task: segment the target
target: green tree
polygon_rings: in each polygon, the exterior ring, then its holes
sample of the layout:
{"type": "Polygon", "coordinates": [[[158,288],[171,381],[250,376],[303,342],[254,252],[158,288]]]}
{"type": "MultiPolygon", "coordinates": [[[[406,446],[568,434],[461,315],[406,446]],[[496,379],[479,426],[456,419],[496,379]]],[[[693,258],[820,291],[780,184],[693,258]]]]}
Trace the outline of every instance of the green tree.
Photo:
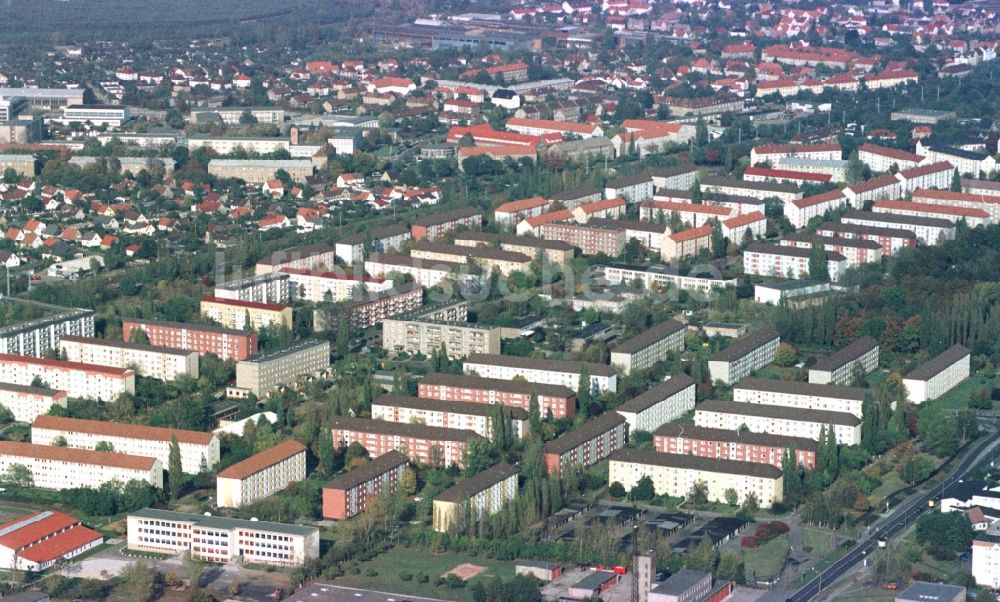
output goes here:
{"type": "Polygon", "coordinates": [[[532,433],[541,433],[542,422],[539,402],[537,393],[533,387],[529,400],[529,425],[532,433]]]}
{"type": "Polygon", "coordinates": [[[811,247],[808,264],[809,270],[809,279],[825,282],[830,280],[830,276],[827,261],[827,255],[823,243],[814,240],[811,247]]]}
{"type": "Polygon", "coordinates": [[[101,441],[98,442],[95,446],[95,451],[106,452],[113,452],[114,450],[113,444],[107,441],[101,441]]]}
{"type": "Polygon", "coordinates": [[[168,467],[169,489],[170,501],[177,501],[183,485],[183,475],[179,442],[176,436],[172,436],[168,456],[168,467]]]}
{"type": "Polygon", "coordinates": [[[958,512],[942,513],[935,510],[924,514],[919,518],[916,528],[916,540],[935,558],[941,560],[952,560],[959,554],[969,549],[972,543],[973,533],[971,523],[964,513],[958,512]]]}
{"type": "Polygon", "coordinates": [[[591,404],[592,398],[592,394],[591,379],[588,366],[585,363],[581,365],[578,382],[577,399],[578,404],[581,410],[587,410],[591,404]]]}
{"type": "Polygon", "coordinates": [[[961,177],[957,166],[953,171],[952,178],[950,186],[950,191],[960,192],[962,189],[961,181],[961,177]]]}
{"type": "Polygon", "coordinates": [[[636,501],[648,501],[655,497],[655,491],[653,481],[648,475],[645,475],[639,479],[631,492],[632,499],[636,501]]]}
{"type": "Polygon", "coordinates": [[[338,357],[343,358],[347,356],[349,345],[350,335],[348,319],[341,319],[338,324],[336,339],[336,350],[338,357]]]}
{"type": "Polygon", "coordinates": [[[33,475],[29,468],[23,464],[19,464],[15,463],[10,465],[5,473],[0,477],[0,481],[8,485],[23,488],[29,488],[34,486],[33,475]]]}
{"type": "Polygon", "coordinates": [[[690,553],[686,564],[688,569],[698,571],[714,573],[718,560],[718,552],[713,546],[710,538],[706,535],[690,553]]]}
{"type": "Polygon", "coordinates": [[[726,256],[727,247],[726,240],[722,232],[721,225],[718,220],[713,218],[712,223],[711,246],[712,254],[714,258],[722,258],[726,256]]]}
{"type": "Polygon", "coordinates": [[[900,476],[904,482],[911,485],[927,479],[933,471],[934,463],[930,457],[922,454],[918,454],[909,458],[903,465],[900,470],[900,476]]]}
{"type": "MultiPolygon", "coordinates": [[[[691,199],[693,204],[701,204],[703,199],[703,195],[701,187],[700,180],[696,179],[690,190],[691,192],[691,199]]],[[[672,227],[672,231],[677,229],[672,227]]]]}
{"type": "Polygon", "coordinates": [[[406,466],[403,472],[400,484],[403,491],[406,495],[411,496],[415,494],[418,486],[416,473],[410,466],[406,466]]]}
{"type": "Polygon", "coordinates": [[[783,485],[783,498],[785,503],[792,508],[796,507],[801,499],[802,485],[800,470],[796,459],[797,455],[794,447],[789,447],[784,450],[782,461],[783,485]]]}
{"type": "Polygon", "coordinates": [[[708,488],[705,482],[699,480],[693,484],[686,497],[687,501],[697,508],[703,506],[708,503],[708,488]]]}
{"type": "Polygon", "coordinates": [[[608,494],[615,499],[620,499],[626,496],[626,492],[623,486],[620,482],[616,481],[609,486],[608,494]]]}
{"type": "Polygon", "coordinates": [[[739,501],[739,496],[737,491],[733,488],[729,488],[725,490],[724,494],[727,504],[734,507],[738,505],[739,501]]]}
{"type": "Polygon", "coordinates": [[[789,367],[794,366],[797,361],[797,352],[794,346],[786,342],[780,343],[775,352],[774,363],[780,367],[789,367]]]}
{"type": "Polygon", "coordinates": [[[128,566],[118,575],[114,592],[110,599],[116,602],[144,602],[150,599],[154,592],[155,576],[154,570],[144,561],[139,561],[128,566]]]}
{"type": "Polygon", "coordinates": [[[946,457],[955,453],[958,449],[960,436],[956,421],[945,416],[943,410],[936,406],[926,406],[921,411],[918,417],[918,434],[923,441],[927,450],[939,457],[946,457]]]}
{"type": "Polygon", "coordinates": [[[696,123],[695,132],[695,144],[699,146],[707,145],[709,136],[707,125],[703,118],[700,115],[696,123]]]}

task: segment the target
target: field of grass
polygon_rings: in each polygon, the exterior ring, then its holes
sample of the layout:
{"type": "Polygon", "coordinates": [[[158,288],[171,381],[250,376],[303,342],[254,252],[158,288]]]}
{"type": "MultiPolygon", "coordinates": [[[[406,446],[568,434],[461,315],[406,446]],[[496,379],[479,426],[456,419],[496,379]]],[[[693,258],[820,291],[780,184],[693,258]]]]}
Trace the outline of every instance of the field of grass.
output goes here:
{"type": "Polygon", "coordinates": [[[744,565],[753,568],[755,574],[758,579],[769,580],[777,576],[782,568],[790,546],[788,535],[781,535],[755,549],[744,550],[743,555],[744,565]]]}
{"type": "Polygon", "coordinates": [[[349,574],[334,580],[335,585],[372,589],[388,592],[404,592],[409,595],[439,598],[461,602],[471,600],[468,591],[468,585],[461,589],[451,589],[446,586],[438,587],[434,585],[435,579],[464,562],[486,567],[485,571],[467,582],[469,584],[478,580],[488,579],[498,575],[507,580],[513,576],[514,564],[463,555],[422,553],[403,548],[394,548],[370,561],[362,563],[360,567],[360,574],[354,575],[349,574]],[[419,583],[419,577],[422,573],[430,578],[427,583],[419,583]],[[405,574],[413,575],[408,581],[401,577],[405,574]]]}
{"type": "Polygon", "coordinates": [[[894,470],[878,478],[882,481],[882,484],[874,490],[869,497],[875,506],[882,504],[884,507],[884,500],[888,495],[897,490],[906,486],[897,472],[894,470]]]}
{"type": "Polygon", "coordinates": [[[862,589],[838,594],[836,598],[838,601],[859,602],[893,602],[895,599],[895,593],[888,590],[876,588],[866,588],[862,589]]]}
{"type": "Polygon", "coordinates": [[[934,402],[935,404],[944,409],[962,409],[968,407],[968,402],[970,395],[974,389],[985,387],[990,391],[993,387],[1000,386],[1000,378],[992,377],[982,374],[975,374],[963,382],[934,402]]]}
{"type": "Polygon", "coordinates": [[[834,547],[831,543],[831,535],[832,531],[815,527],[804,527],[801,528],[801,536],[802,542],[808,553],[814,558],[821,558],[827,555],[834,547]]]}

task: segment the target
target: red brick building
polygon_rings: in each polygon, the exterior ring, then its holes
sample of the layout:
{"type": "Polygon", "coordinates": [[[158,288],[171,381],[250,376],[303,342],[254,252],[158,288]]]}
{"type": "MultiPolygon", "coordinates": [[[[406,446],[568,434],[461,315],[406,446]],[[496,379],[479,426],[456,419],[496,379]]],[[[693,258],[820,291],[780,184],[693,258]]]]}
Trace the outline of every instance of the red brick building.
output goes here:
{"type": "Polygon", "coordinates": [[[374,458],[394,450],[404,453],[412,461],[423,464],[434,464],[442,466],[455,465],[462,469],[466,444],[472,440],[483,440],[482,437],[472,431],[415,424],[395,423],[386,421],[346,417],[337,417],[332,420],[331,431],[334,448],[345,447],[356,441],[368,451],[370,456],[374,458]]]}
{"type": "Polygon", "coordinates": [[[546,240],[562,241],[580,249],[583,255],[594,255],[602,253],[610,257],[616,257],[621,254],[626,242],[625,228],[606,225],[589,224],[585,225],[567,221],[559,221],[543,224],[539,229],[540,237],[546,240]]]}
{"type": "Polygon", "coordinates": [[[224,360],[242,361],[255,354],[258,348],[258,340],[257,333],[251,330],[241,330],[205,325],[165,321],[134,319],[123,319],[122,336],[124,340],[131,341],[133,329],[142,330],[147,336],[150,345],[197,352],[200,356],[211,352],[224,360]]]}
{"type": "Polygon", "coordinates": [[[576,395],[572,390],[564,386],[483,378],[471,376],[442,373],[431,373],[422,378],[418,384],[418,398],[484,404],[500,404],[508,407],[520,408],[530,412],[530,400],[533,393],[537,396],[540,414],[544,418],[550,415],[554,419],[571,418],[576,415],[576,395]]]}
{"type": "Polygon", "coordinates": [[[352,517],[364,511],[368,499],[387,489],[401,480],[404,470],[408,463],[407,456],[397,451],[391,450],[363,465],[343,473],[325,485],[322,491],[322,516],[327,519],[344,520],[352,517]]]}
{"type": "Polygon", "coordinates": [[[798,464],[808,471],[814,469],[816,460],[816,441],[804,438],[775,435],[764,433],[743,432],[694,426],[684,426],[668,422],[655,431],[653,436],[654,448],[659,452],[773,465],[780,469],[782,465],[782,458],[786,449],[794,448],[798,464]]]}
{"type": "Polygon", "coordinates": [[[563,468],[573,465],[590,466],[597,463],[608,456],[613,452],[623,448],[626,442],[627,421],[617,412],[607,412],[586,422],[581,426],[565,433],[559,437],[545,444],[544,459],[549,473],[559,472],[563,468]]]}

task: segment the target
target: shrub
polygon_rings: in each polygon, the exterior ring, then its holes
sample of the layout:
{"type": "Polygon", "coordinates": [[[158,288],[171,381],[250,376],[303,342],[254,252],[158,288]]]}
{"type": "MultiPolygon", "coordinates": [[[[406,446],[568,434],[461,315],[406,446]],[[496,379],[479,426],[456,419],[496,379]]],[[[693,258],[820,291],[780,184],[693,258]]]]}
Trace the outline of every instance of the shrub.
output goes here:
{"type": "Polygon", "coordinates": [[[373,578],[378,576],[378,572],[374,569],[370,568],[365,571],[366,578],[367,577],[373,578]]]}
{"type": "Polygon", "coordinates": [[[783,534],[789,532],[789,526],[782,521],[772,521],[769,525],[770,530],[777,535],[783,534]]]}
{"type": "Polygon", "coordinates": [[[424,584],[428,583],[429,581],[429,576],[425,574],[418,574],[417,579],[419,583],[424,584]]]}
{"type": "Polygon", "coordinates": [[[744,536],[741,540],[741,548],[746,548],[748,549],[753,548],[757,548],[759,545],[759,541],[757,537],[753,536],[744,536]]]}
{"type": "Polygon", "coordinates": [[[413,575],[408,572],[404,572],[400,574],[400,576],[401,580],[406,581],[411,581],[413,579],[413,575]]]}

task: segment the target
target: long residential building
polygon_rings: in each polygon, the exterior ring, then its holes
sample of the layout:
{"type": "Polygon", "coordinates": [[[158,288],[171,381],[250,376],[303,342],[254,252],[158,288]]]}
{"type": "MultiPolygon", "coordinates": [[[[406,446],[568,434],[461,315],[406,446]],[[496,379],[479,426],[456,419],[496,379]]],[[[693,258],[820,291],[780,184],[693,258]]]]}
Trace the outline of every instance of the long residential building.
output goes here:
{"type": "Polygon", "coordinates": [[[850,239],[866,240],[878,243],[881,247],[883,256],[890,256],[897,255],[903,248],[915,248],[917,241],[917,236],[912,230],[896,227],[885,227],[865,226],[851,223],[833,222],[825,222],[817,227],[816,234],[822,237],[834,237],[850,239]]]}
{"type": "Polygon", "coordinates": [[[225,328],[236,329],[250,329],[259,330],[265,327],[281,327],[292,328],[292,308],[288,306],[265,303],[258,303],[234,300],[222,299],[210,296],[201,298],[200,307],[201,315],[217,322],[225,328]]]}
{"type": "Polygon", "coordinates": [[[356,441],[368,451],[373,459],[392,450],[402,451],[412,461],[423,464],[447,467],[453,464],[460,468],[464,466],[464,451],[469,441],[484,439],[473,431],[416,424],[406,424],[349,417],[334,417],[331,426],[333,444],[335,448],[345,448],[356,441]]]}
{"type": "Polygon", "coordinates": [[[817,236],[805,233],[791,233],[778,242],[780,246],[787,246],[802,249],[811,249],[814,243],[822,244],[826,252],[841,254],[845,259],[848,268],[854,268],[870,263],[880,263],[882,259],[882,245],[877,242],[861,239],[817,236]]]}
{"type": "Polygon", "coordinates": [[[586,467],[598,463],[615,451],[621,449],[625,446],[627,434],[627,423],[624,417],[615,412],[607,412],[585,422],[579,426],[546,443],[544,449],[544,458],[547,470],[551,474],[557,473],[568,467],[576,465],[586,467]]]}
{"type": "Polygon", "coordinates": [[[990,214],[983,209],[975,207],[965,207],[953,205],[943,205],[901,200],[879,200],[871,207],[874,213],[890,213],[894,215],[902,215],[946,219],[955,223],[964,220],[970,227],[985,226],[990,224],[990,214]]]}
{"type": "Polygon", "coordinates": [[[650,368],[655,364],[666,359],[669,354],[683,351],[685,343],[686,326],[675,320],[666,320],[613,347],[610,354],[611,365],[617,367],[625,374],[650,368]]]}
{"type": "Polygon", "coordinates": [[[700,427],[724,429],[735,431],[745,427],[752,432],[813,439],[818,441],[821,429],[825,427],[833,427],[838,444],[851,445],[859,444],[861,440],[861,419],[850,413],[805,409],[782,406],[712,400],[706,400],[697,406],[695,412],[695,424],[700,427]]]}
{"type": "Polygon", "coordinates": [[[635,487],[640,479],[647,476],[652,478],[655,494],[673,497],[687,497],[696,483],[704,483],[709,501],[725,502],[727,490],[736,490],[739,503],[745,502],[752,494],[762,507],[769,507],[783,499],[783,482],[781,470],[767,464],[710,458],[691,455],[661,453],[653,450],[623,449],[613,454],[609,460],[609,482],[620,482],[627,491],[635,487]]]}
{"type": "Polygon", "coordinates": [[[904,376],[903,383],[906,388],[909,401],[917,404],[939,398],[969,377],[971,353],[969,349],[961,345],[956,344],[922,364],[912,371],[904,376]]]}
{"type": "Polygon", "coordinates": [[[565,360],[552,360],[527,357],[507,356],[496,354],[472,354],[464,361],[464,373],[475,374],[481,377],[505,380],[513,380],[519,376],[530,383],[561,385],[575,390],[579,385],[580,375],[585,367],[590,377],[591,393],[598,394],[608,391],[617,392],[617,375],[611,367],[606,365],[565,360]]]}
{"type": "Polygon", "coordinates": [[[505,234],[496,234],[481,232],[468,232],[457,235],[454,240],[454,245],[473,247],[487,247],[496,246],[505,251],[523,254],[533,259],[542,259],[552,264],[565,264],[574,258],[574,248],[570,244],[555,240],[549,240],[505,234]]]}
{"type": "Polygon", "coordinates": [[[390,352],[428,355],[443,348],[450,358],[460,358],[476,353],[499,354],[501,346],[501,329],[462,321],[442,321],[421,318],[419,310],[416,315],[388,318],[383,321],[382,340],[382,348],[390,352]]]}
{"type": "Polygon", "coordinates": [[[257,352],[258,340],[257,333],[252,330],[239,330],[207,325],[131,318],[125,318],[122,325],[122,336],[124,340],[131,341],[135,330],[140,330],[144,333],[150,345],[172,349],[192,351],[201,356],[211,353],[225,361],[233,360],[240,361],[248,358],[257,352]]]}
{"type": "Polygon", "coordinates": [[[813,470],[816,466],[817,442],[809,438],[784,436],[746,431],[709,428],[668,423],[663,425],[653,433],[654,448],[659,452],[745,462],[769,464],[781,469],[786,450],[794,449],[796,464],[806,470],[813,470]]]}
{"type": "Polygon", "coordinates": [[[0,330],[0,354],[23,355],[37,357],[43,357],[46,351],[58,349],[59,340],[63,335],[94,336],[95,331],[94,326],[95,311],[83,309],[64,309],[58,313],[40,318],[4,326],[0,330]]]}
{"type": "Polygon", "coordinates": [[[922,217],[889,213],[879,213],[864,211],[850,211],[842,216],[841,221],[846,224],[852,224],[873,227],[898,228],[913,231],[919,243],[927,245],[936,245],[948,240],[954,240],[956,231],[955,223],[950,220],[932,217],[922,217]]]}
{"type": "Polygon", "coordinates": [[[610,284],[631,283],[638,280],[646,290],[669,289],[674,288],[703,295],[708,295],[719,289],[737,286],[737,279],[720,277],[681,274],[679,270],[665,266],[636,266],[624,264],[611,263],[602,267],[604,281],[610,284]]]}
{"type": "Polygon", "coordinates": [[[648,390],[618,406],[615,411],[627,420],[630,434],[637,431],[652,432],[664,424],[677,419],[694,409],[696,400],[694,380],[685,374],[681,373],[653,386],[648,390]]]}
{"type": "Polygon", "coordinates": [[[264,303],[288,305],[292,300],[291,282],[288,274],[281,272],[269,272],[221,283],[217,283],[214,289],[214,296],[219,299],[223,299],[259,303],[264,303]]]}
{"type": "Polygon", "coordinates": [[[555,419],[572,418],[576,413],[576,392],[564,385],[555,385],[540,383],[530,383],[518,380],[507,380],[443,373],[428,373],[418,383],[418,396],[425,399],[482,404],[499,404],[511,408],[529,411],[532,396],[536,397],[542,418],[550,417],[555,419]]]}
{"type": "Polygon", "coordinates": [[[733,386],[733,401],[740,402],[849,413],[861,418],[863,402],[869,390],[863,388],[830,384],[818,384],[746,377],[733,386]]]}
{"type": "Polygon", "coordinates": [[[833,190],[791,201],[784,206],[784,212],[793,226],[797,229],[805,228],[812,219],[823,216],[828,212],[839,209],[848,205],[849,200],[842,190],[833,190]]]}
{"type": "Polygon", "coordinates": [[[330,344],[329,340],[303,339],[285,348],[249,358],[238,363],[236,367],[236,387],[250,392],[259,397],[265,396],[273,390],[297,381],[301,376],[317,374],[330,366],[330,344]]]}
{"type": "Polygon", "coordinates": [[[394,273],[411,278],[415,284],[428,288],[436,286],[448,278],[463,281],[472,278],[478,278],[481,272],[480,268],[463,261],[446,261],[435,259],[426,259],[395,254],[372,254],[365,260],[364,265],[365,272],[374,277],[391,279],[394,273]]]}
{"type": "Polygon", "coordinates": [[[257,159],[210,159],[208,166],[208,173],[219,179],[237,178],[252,184],[262,184],[274,178],[279,171],[285,171],[294,181],[303,182],[314,174],[314,163],[308,159],[271,160],[257,159]]]}
{"type": "Polygon", "coordinates": [[[101,442],[110,443],[116,453],[156,458],[165,467],[169,466],[169,454],[172,441],[176,439],[180,450],[182,471],[191,475],[211,470],[220,461],[220,442],[216,434],[185,430],[91,420],[40,415],[33,421],[31,429],[31,443],[43,445],[54,445],[64,439],[66,447],[92,450],[101,442]]]}
{"type": "Polygon", "coordinates": [[[726,177],[707,176],[700,181],[702,188],[705,192],[740,196],[746,196],[761,199],[773,197],[785,203],[800,199],[803,195],[800,191],[798,186],[794,184],[771,182],[751,182],[726,178],[726,177]]]}
{"type": "Polygon", "coordinates": [[[712,381],[720,381],[726,385],[730,385],[773,362],[775,353],[780,342],[780,335],[775,329],[765,329],[735,340],[726,348],[711,356],[708,363],[712,381]]]}
{"type": "Polygon", "coordinates": [[[331,272],[306,270],[291,268],[283,268],[281,273],[289,277],[291,300],[317,304],[327,302],[338,302],[363,299],[368,295],[386,292],[392,289],[393,282],[387,279],[349,273],[339,270],[331,272]]]}
{"type": "Polygon", "coordinates": [[[990,194],[959,192],[948,190],[938,190],[918,189],[913,192],[911,200],[924,204],[960,207],[970,209],[978,209],[987,212],[992,223],[1000,223],[1000,190],[990,194]]]}
{"type": "Polygon", "coordinates": [[[469,527],[468,521],[479,521],[500,511],[504,505],[517,495],[519,469],[509,464],[501,462],[458,483],[435,497],[432,504],[432,528],[439,533],[465,529],[469,527]]]}
{"type": "MultiPolygon", "coordinates": [[[[743,268],[744,274],[793,279],[810,278],[809,267],[810,249],[756,242],[747,246],[743,254],[743,268]]],[[[838,252],[826,251],[826,258],[827,270],[830,281],[837,282],[848,266],[847,258],[838,252]]]]}
{"type": "Polygon", "coordinates": [[[330,270],[336,265],[336,253],[334,248],[323,242],[314,244],[304,245],[276,251],[270,255],[259,260],[255,267],[256,275],[278,272],[284,268],[315,270],[330,270]]]}
{"type": "Polygon", "coordinates": [[[337,241],[335,245],[336,256],[347,265],[352,265],[364,262],[366,253],[373,254],[380,254],[392,251],[398,251],[403,243],[411,239],[411,230],[402,224],[395,224],[349,235],[337,241]]]}
{"type": "Polygon", "coordinates": [[[283,566],[300,566],[319,557],[319,529],[315,527],[213,516],[209,515],[146,508],[127,514],[127,547],[131,550],[174,555],[190,552],[191,558],[198,561],[219,563],[240,562],[247,564],[263,564],[283,566]]]}
{"type": "Polygon", "coordinates": [[[424,288],[418,284],[410,282],[384,292],[368,295],[363,298],[347,302],[340,308],[319,307],[314,309],[314,331],[335,330],[340,319],[345,318],[353,328],[364,329],[383,323],[387,318],[416,310],[423,306],[423,298],[424,288]]]}
{"type": "Polygon", "coordinates": [[[863,376],[871,373],[878,367],[879,359],[879,344],[872,337],[866,336],[851,343],[819,361],[809,368],[809,383],[845,385],[853,381],[856,375],[863,376]]]}
{"type": "Polygon", "coordinates": [[[135,371],[127,369],[26,356],[0,354],[0,381],[30,387],[37,379],[44,383],[46,387],[67,392],[69,397],[80,398],[90,398],[106,401],[113,401],[124,393],[135,394],[135,371]]]}
{"type": "Polygon", "coordinates": [[[265,498],[283,489],[293,482],[304,480],[307,474],[306,463],[306,448],[302,443],[290,439],[258,453],[219,472],[216,476],[216,484],[217,490],[216,505],[220,507],[240,508],[265,498]]]}
{"type": "Polygon", "coordinates": [[[898,170],[914,168],[924,161],[923,156],[903,150],[867,143],[858,148],[858,159],[874,172],[879,173],[889,172],[894,164],[898,170]]]}
{"type": "Polygon", "coordinates": [[[42,488],[60,490],[82,487],[99,488],[102,484],[114,481],[126,483],[135,479],[159,488],[163,487],[163,464],[156,458],[124,454],[119,451],[107,452],[10,441],[0,441],[0,473],[5,474],[14,465],[24,466],[31,472],[33,485],[42,488]]]}
{"type": "Polygon", "coordinates": [[[362,465],[341,474],[324,486],[322,492],[322,515],[324,519],[345,520],[353,517],[364,511],[367,503],[370,499],[398,484],[409,462],[407,456],[397,450],[391,450],[362,465]]]}
{"type": "Polygon", "coordinates": [[[412,258],[423,260],[434,266],[434,262],[461,263],[470,260],[487,273],[496,270],[501,274],[506,276],[516,271],[526,272],[530,269],[531,257],[525,254],[484,247],[469,247],[422,240],[413,245],[410,252],[412,258]]]}
{"type": "Polygon", "coordinates": [[[42,387],[36,387],[0,382],[0,406],[11,412],[17,422],[32,422],[38,415],[47,414],[53,406],[67,407],[68,401],[68,392],[42,387]]]}
{"type": "MultiPolygon", "coordinates": [[[[470,430],[485,438],[493,439],[492,405],[432,399],[391,394],[385,394],[374,400],[371,409],[372,419],[390,422],[421,424],[437,427],[470,430]]],[[[520,408],[508,408],[512,433],[517,438],[524,436],[528,429],[528,412],[520,408]]]]}
{"type": "Polygon", "coordinates": [[[65,336],[60,339],[60,351],[64,352],[68,361],[113,367],[134,369],[141,376],[167,381],[172,381],[184,377],[195,379],[199,378],[199,360],[197,352],[141,344],[86,337],[65,336]]]}
{"type": "Polygon", "coordinates": [[[482,226],[483,220],[482,213],[477,209],[470,207],[463,207],[449,211],[427,215],[415,221],[411,227],[412,238],[416,241],[420,241],[426,238],[431,240],[441,237],[446,233],[459,227],[478,228],[482,226]]]}
{"type": "Polygon", "coordinates": [[[560,241],[580,249],[583,255],[592,255],[603,254],[613,258],[620,255],[627,241],[624,227],[617,227],[605,224],[593,223],[580,224],[572,221],[555,221],[543,224],[539,228],[540,237],[549,241],[560,241]]]}

